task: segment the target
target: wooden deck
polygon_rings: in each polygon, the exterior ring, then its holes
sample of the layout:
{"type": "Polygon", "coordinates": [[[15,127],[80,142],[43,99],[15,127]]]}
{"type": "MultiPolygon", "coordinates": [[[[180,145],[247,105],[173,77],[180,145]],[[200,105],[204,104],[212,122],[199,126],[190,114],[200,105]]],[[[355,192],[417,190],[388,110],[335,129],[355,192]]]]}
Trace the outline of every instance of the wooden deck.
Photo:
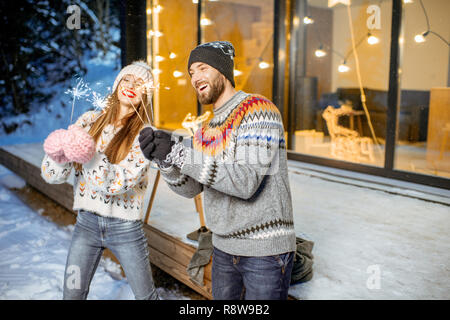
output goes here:
{"type": "MultiPolygon", "coordinates": [[[[190,281],[186,269],[196,249],[194,245],[188,244],[184,242],[179,238],[171,235],[160,230],[154,226],[148,224],[144,224],[144,230],[148,240],[150,255],[150,261],[155,265],[177,279],[190,287],[208,299],[212,299],[211,288],[211,262],[205,267],[204,280],[205,285],[201,287],[190,281]]],[[[67,209],[72,211],[73,199],[73,188],[71,184],[67,183],[56,185],[52,185],[45,182],[42,178],[40,172],[40,167],[35,163],[31,163],[5,148],[0,148],[0,164],[12,171],[24,179],[27,183],[47,196],[67,209]]]]}

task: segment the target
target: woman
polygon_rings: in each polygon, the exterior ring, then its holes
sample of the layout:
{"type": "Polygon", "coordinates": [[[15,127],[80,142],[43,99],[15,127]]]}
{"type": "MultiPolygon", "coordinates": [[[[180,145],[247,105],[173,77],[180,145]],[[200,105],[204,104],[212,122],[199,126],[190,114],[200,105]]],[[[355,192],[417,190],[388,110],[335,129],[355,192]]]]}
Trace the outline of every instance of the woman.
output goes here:
{"type": "Polygon", "coordinates": [[[121,70],[113,85],[113,93],[109,96],[105,110],[97,112],[91,111],[84,114],[67,130],[57,130],[51,133],[44,143],[45,156],[42,163],[41,172],[43,178],[49,183],[56,184],[66,182],[73,167],[75,171],[74,192],[74,210],[79,210],[66,265],[63,299],[86,299],[91,281],[104,249],[109,248],[118,259],[123,268],[136,299],[158,299],[152,277],[149,261],[147,240],[144,233],[142,220],[144,204],[144,197],[147,186],[147,174],[150,163],[143,155],[139,146],[138,133],[145,124],[150,122],[146,108],[150,105],[152,77],[151,69],[145,62],[134,62],[121,70]]]}

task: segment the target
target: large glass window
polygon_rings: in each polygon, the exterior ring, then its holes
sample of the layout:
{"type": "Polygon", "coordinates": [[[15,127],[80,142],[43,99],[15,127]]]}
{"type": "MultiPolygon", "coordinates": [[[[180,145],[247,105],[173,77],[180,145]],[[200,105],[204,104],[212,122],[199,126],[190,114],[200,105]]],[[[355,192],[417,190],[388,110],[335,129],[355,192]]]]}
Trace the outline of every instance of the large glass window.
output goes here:
{"type": "Polygon", "coordinates": [[[155,126],[171,130],[182,128],[181,123],[187,113],[197,115],[197,102],[194,90],[191,86],[187,66],[190,51],[197,45],[197,4],[186,0],[147,0],[147,33],[148,62],[153,66],[153,73],[157,87],[154,94],[154,102],[155,126]]]}
{"type": "MultiPolygon", "coordinates": [[[[236,53],[234,74],[235,78],[236,89],[251,93],[259,93],[272,100],[273,70],[274,10],[274,0],[231,0],[211,1],[202,1],[202,16],[200,21],[202,30],[202,42],[221,40],[230,41],[235,48],[236,53]]],[[[211,110],[211,106],[207,106],[204,110],[211,110]]]]}
{"type": "Polygon", "coordinates": [[[450,58],[449,50],[450,32],[450,21],[447,16],[450,11],[450,0],[415,0],[413,1],[404,1],[403,10],[402,38],[400,39],[402,47],[401,64],[401,96],[398,117],[398,132],[395,157],[395,168],[400,170],[445,177],[450,177],[450,58]]]}
{"type": "Polygon", "coordinates": [[[303,50],[289,53],[297,55],[297,60],[305,61],[304,67],[300,66],[296,76],[296,91],[293,95],[295,110],[290,110],[291,132],[291,148],[297,152],[316,156],[377,166],[384,166],[384,161],[386,134],[387,97],[389,80],[389,67],[392,0],[379,1],[353,0],[350,7],[339,3],[328,8],[328,1],[309,0],[305,3],[305,8],[300,16],[302,21],[293,20],[294,28],[303,34],[304,43],[298,44],[303,50]]]}

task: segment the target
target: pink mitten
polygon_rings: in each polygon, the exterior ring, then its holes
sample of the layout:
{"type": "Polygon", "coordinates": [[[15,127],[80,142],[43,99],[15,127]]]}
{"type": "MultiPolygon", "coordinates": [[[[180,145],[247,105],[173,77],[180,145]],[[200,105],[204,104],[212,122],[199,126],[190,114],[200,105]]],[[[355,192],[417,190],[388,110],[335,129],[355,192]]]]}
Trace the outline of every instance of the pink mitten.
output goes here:
{"type": "Polygon", "coordinates": [[[67,158],[71,161],[83,164],[91,160],[94,155],[95,151],[95,143],[92,137],[80,127],[75,125],[71,125],[68,129],[68,134],[69,138],[64,146],[64,153],[67,158]]]}
{"type": "Polygon", "coordinates": [[[56,162],[61,164],[66,163],[70,161],[64,154],[63,146],[67,138],[67,130],[63,129],[58,129],[49,134],[45,141],[43,146],[44,150],[49,157],[56,162]]]}

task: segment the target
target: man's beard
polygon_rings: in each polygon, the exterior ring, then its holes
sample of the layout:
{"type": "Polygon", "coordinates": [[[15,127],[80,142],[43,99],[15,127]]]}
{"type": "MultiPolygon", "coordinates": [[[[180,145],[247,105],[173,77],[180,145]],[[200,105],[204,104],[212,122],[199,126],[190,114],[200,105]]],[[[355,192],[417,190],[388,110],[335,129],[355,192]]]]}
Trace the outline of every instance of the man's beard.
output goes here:
{"type": "Polygon", "coordinates": [[[202,95],[197,89],[196,91],[199,102],[203,105],[207,105],[215,103],[219,97],[220,97],[223,92],[225,88],[225,82],[223,78],[224,77],[218,76],[213,81],[208,83],[210,89],[208,93],[202,95]]]}

